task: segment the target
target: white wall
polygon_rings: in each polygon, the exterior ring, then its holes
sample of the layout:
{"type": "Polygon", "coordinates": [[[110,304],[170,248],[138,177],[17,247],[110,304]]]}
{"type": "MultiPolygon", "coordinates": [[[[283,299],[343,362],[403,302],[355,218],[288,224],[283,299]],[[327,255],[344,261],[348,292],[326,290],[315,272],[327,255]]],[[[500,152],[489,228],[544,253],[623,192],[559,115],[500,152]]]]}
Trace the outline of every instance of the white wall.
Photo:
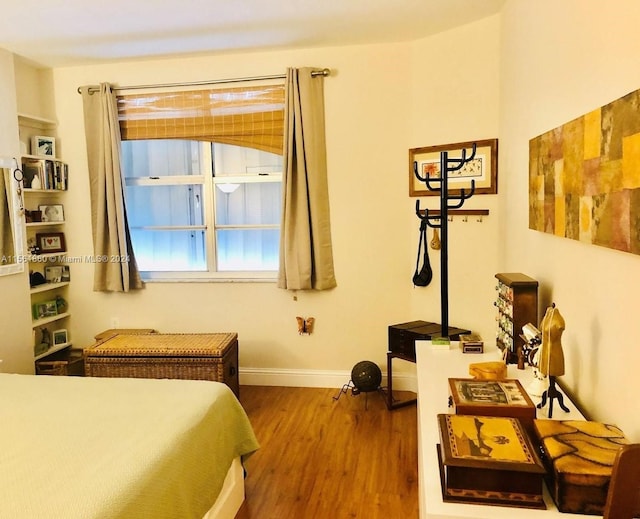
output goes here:
{"type": "Polygon", "coordinates": [[[640,391],[640,378],[637,373],[640,355],[633,328],[640,308],[640,260],[638,256],[550,235],[528,229],[528,143],[530,139],[640,88],[638,27],[640,23],[640,4],[635,0],[618,0],[607,2],[595,0],[540,0],[536,2],[509,1],[503,11],[501,104],[500,108],[501,164],[511,171],[502,202],[505,221],[503,269],[522,271],[540,280],[541,312],[554,301],[567,322],[562,342],[566,358],[566,374],[563,378],[579,397],[583,405],[595,419],[617,423],[629,437],[640,440],[640,414],[636,396],[640,391]]]}
{"type": "MultiPolygon", "coordinates": [[[[410,131],[407,149],[411,148],[488,139],[498,138],[500,80],[499,61],[500,29],[500,16],[494,16],[417,42],[411,47],[411,81],[412,91],[410,131]]],[[[498,235],[500,216],[497,203],[504,190],[503,183],[510,172],[498,164],[498,195],[475,195],[464,204],[463,209],[487,209],[491,212],[479,222],[477,217],[469,217],[466,222],[458,216],[448,223],[449,325],[469,329],[480,333],[489,344],[495,338],[495,291],[498,257],[501,244],[498,235]]],[[[430,249],[430,260],[435,274],[432,282],[426,289],[416,288],[409,291],[413,318],[441,322],[440,292],[441,288],[441,252],[430,249]]],[[[415,215],[415,198],[400,202],[408,211],[407,227],[410,231],[411,248],[407,254],[408,270],[415,266],[415,251],[418,235],[418,222],[415,215]]],[[[438,196],[420,198],[421,207],[439,209],[438,196]]],[[[429,241],[434,235],[429,231],[429,241]]],[[[501,146],[498,141],[499,156],[501,146]]]]}
{"type": "MultiPolygon", "coordinates": [[[[165,331],[238,331],[240,339],[240,366],[245,370],[336,370],[347,373],[358,360],[369,359],[386,366],[387,326],[415,319],[440,320],[439,283],[426,288],[414,288],[411,281],[415,262],[418,226],[414,211],[415,199],[408,198],[408,148],[497,136],[497,49],[499,20],[498,16],[436,37],[432,47],[429,40],[406,44],[393,44],[135,62],[55,69],[54,74],[55,103],[60,124],[59,131],[71,173],[67,230],[70,256],[83,256],[92,252],[82,106],[77,86],[102,82],[129,85],[251,76],[284,72],[288,66],[330,67],[334,72],[325,81],[329,183],[334,254],[338,288],[327,292],[298,292],[295,296],[268,283],[149,283],[144,291],[132,294],[104,294],[92,292],[92,270],[89,264],[73,265],[70,292],[74,341],[79,345],[89,345],[94,334],[111,326],[111,318],[117,318],[121,327],[150,327],[165,331]],[[451,52],[451,67],[471,47],[482,50],[483,64],[474,81],[456,81],[456,89],[424,87],[423,81],[433,84],[429,63],[445,62],[441,52],[451,52]],[[316,316],[315,333],[310,336],[299,336],[295,316],[316,316]],[[448,106],[460,109],[453,115],[433,113],[448,106]],[[464,106],[455,101],[463,96],[464,106]]],[[[452,305],[452,325],[480,327],[485,334],[493,333],[492,278],[497,255],[495,234],[497,214],[485,224],[455,222],[451,247],[455,254],[470,242],[484,251],[474,258],[465,257],[452,266],[452,289],[457,299],[452,305]]],[[[494,197],[484,197],[479,206],[495,208],[494,197]]],[[[410,373],[413,365],[403,367],[410,373]]]]}
{"type": "MultiPolygon", "coordinates": [[[[0,277],[0,293],[2,297],[0,316],[0,357],[3,361],[0,369],[5,372],[33,372],[33,348],[31,344],[31,328],[28,269],[20,273],[0,277]]],[[[17,107],[15,81],[14,56],[10,53],[0,49],[0,156],[7,157],[17,157],[20,153],[17,121],[17,107]]]]}

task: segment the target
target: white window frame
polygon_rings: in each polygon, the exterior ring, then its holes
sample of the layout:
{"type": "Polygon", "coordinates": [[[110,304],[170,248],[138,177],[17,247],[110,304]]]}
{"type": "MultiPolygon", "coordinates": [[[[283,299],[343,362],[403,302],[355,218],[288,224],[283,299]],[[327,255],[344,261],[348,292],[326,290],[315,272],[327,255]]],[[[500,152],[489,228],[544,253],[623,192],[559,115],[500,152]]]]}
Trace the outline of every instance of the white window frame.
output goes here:
{"type": "Polygon", "coordinates": [[[145,282],[212,282],[216,281],[233,282],[273,282],[277,280],[277,271],[217,271],[216,231],[220,229],[279,229],[281,224],[246,225],[218,225],[215,221],[215,206],[217,197],[223,194],[216,188],[216,184],[230,184],[282,182],[282,172],[272,172],[268,174],[226,175],[213,176],[211,142],[199,141],[201,159],[207,170],[198,175],[190,175],[151,177],[127,177],[123,179],[126,186],[196,185],[202,185],[203,201],[202,199],[204,225],[192,226],[146,226],[134,227],[138,230],[205,230],[207,270],[199,271],[139,271],[145,282]]]}

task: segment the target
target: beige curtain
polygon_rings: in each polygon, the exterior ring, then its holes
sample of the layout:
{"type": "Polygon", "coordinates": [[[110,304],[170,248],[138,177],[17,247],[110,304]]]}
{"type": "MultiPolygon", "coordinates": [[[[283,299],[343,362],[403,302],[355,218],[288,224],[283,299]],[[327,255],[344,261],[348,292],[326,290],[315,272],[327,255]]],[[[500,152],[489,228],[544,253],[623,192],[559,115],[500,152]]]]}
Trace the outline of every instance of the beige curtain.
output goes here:
{"type": "Polygon", "coordinates": [[[283,174],[283,206],[281,226],[280,261],[278,287],[291,290],[304,289],[326,290],[336,286],[334,271],[331,239],[325,140],[323,76],[311,77],[312,68],[291,69],[287,69],[285,107],[285,136],[283,161],[285,170],[283,174]]]}
{"type": "Polygon", "coordinates": [[[83,102],[90,185],[94,253],[96,260],[94,271],[94,291],[102,291],[126,292],[144,287],[137,268],[127,224],[121,171],[120,148],[121,140],[117,112],[116,97],[110,85],[102,83],[99,92],[90,93],[89,87],[81,87],[83,102]]]}

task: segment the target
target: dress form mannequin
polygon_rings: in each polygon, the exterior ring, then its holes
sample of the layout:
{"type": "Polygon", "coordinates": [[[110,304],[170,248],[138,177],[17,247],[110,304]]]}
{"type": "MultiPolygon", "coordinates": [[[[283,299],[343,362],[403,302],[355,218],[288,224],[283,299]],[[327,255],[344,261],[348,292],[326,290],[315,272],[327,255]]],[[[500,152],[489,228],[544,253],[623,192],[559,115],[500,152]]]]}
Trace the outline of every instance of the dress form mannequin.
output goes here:
{"type": "Polygon", "coordinates": [[[555,386],[555,377],[565,374],[564,358],[561,341],[561,337],[565,327],[565,321],[553,302],[546,312],[541,324],[542,332],[542,340],[538,368],[543,375],[548,375],[549,381],[549,387],[542,395],[542,400],[538,408],[544,407],[548,397],[549,401],[549,406],[548,417],[551,418],[553,411],[553,400],[557,399],[560,406],[564,411],[568,412],[569,410],[564,404],[562,395],[555,386]]]}
{"type": "Polygon", "coordinates": [[[561,337],[565,327],[565,322],[558,309],[552,304],[546,311],[541,324],[542,334],[542,342],[540,352],[539,369],[543,375],[556,376],[562,376],[565,372],[563,350],[562,351],[561,337]]]}

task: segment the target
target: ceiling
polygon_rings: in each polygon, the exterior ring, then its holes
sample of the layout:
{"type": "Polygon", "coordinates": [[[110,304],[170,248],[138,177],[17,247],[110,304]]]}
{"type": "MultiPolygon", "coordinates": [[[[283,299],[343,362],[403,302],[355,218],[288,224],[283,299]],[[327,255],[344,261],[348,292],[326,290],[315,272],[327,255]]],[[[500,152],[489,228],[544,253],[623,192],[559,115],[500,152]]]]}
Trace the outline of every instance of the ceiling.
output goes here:
{"type": "Polygon", "coordinates": [[[409,41],[421,38],[481,19],[498,12],[506,0],[276,0],[271,2],[264,0],[112,0],[108,2],[97,0],[3,0],[0,21],[0,47],[45,67],[69,66],[144,58],[313,47],[322,47],[409,41]]]}

